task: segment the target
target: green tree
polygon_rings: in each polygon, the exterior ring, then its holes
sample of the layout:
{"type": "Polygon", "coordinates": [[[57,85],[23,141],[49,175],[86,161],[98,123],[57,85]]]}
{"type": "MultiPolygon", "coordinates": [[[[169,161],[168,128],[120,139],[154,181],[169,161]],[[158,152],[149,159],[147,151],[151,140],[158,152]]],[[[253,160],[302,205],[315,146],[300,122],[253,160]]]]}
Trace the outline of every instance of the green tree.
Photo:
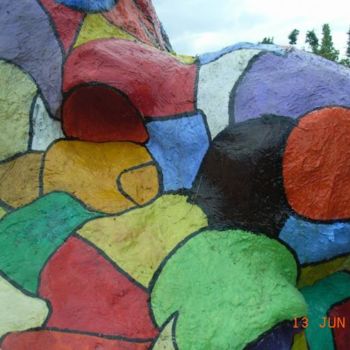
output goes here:
{"type": "Polygon", "coordinates": [[[306,38],[305,42],[310,46],[313,53],[318,54],[319,50],[319,40],[314,30],[313,30],[306,32],[306,38]]]}
{"type": "Polygon", "coordinates": [[[294,29],[289,35],[288,38],[289,40],[289,44],[292,45],[296,45],[297,43],[298,36],[300,32],[298,29],[294,29]]]}
{"type": "Polygon", "coordinates": [[[349,59],[350,57],[350,27],[348,32],[347,33],[348,37],[347,46],[346,55],[349,59]]]}
{"type": "Polygon", "coordinates": [[[262,41],[259,43],[264,44],[274,44],[274,37],[264,37],[262,41]]]}
{"type": "Polygon", "coordinates": [[[341,64],[345,66],[350,68],[350,59],[348,58],[344,58],[346,59],[342,59],[338,62],[341,64]]]}
{"type": "Polygon", "coordinates": [[[321,46],[319,51],[318,54],[323,57],[333,61],[337,61],[339,56],[339,51],[335,49],[332,38],[331,31],[329,24],[324,24],[322,27],[322,37],[321,46]]]}

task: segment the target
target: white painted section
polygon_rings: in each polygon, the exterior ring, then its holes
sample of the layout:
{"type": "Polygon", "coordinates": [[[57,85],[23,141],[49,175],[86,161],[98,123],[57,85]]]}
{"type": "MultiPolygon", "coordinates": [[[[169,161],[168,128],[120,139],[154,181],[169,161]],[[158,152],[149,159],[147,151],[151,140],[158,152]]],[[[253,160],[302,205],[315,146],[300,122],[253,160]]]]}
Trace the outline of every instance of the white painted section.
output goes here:
{"type": "Polygon", "coordinates": [[[251,59],[261,51],[253,49],[242,49],[224,55],[217,60],[200,67],[199,75],[197,99],[197,107],[202,110],[206,115],[209,129],[213,138],[221,131],[228,126],[229,120],[229,100],[230,94],[235,84],[248,65],[251,59]]]}
{"type": "Polygon", "coordinates": [[[33,110],[32,120],[33,126],[33,137],[31,147],[32,150],[45,151],[51,143],[57,139],[64,138],[60,122],[51,118],[40,96],[37,96],[35,104],[33,110]]]}
{"type": "Polygon", "coordinates": [[[42,326],[48,314],[49,310],[46,302],[38,298],[30,297],[26,295],[0,276],[0,337],[9,332],[26,330],[32,328],[42,326]]]}

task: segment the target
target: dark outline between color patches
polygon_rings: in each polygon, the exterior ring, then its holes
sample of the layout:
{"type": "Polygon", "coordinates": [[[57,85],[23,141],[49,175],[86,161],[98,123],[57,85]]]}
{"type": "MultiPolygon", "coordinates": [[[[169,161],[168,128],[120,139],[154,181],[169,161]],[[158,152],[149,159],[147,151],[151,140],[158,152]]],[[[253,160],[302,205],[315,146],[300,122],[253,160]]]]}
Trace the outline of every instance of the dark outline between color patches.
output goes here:
{"type": "MultiPolygon", "coordinates": [[[[98,333],[88,332],[77,331],[63,328],[62,329],[53,327],[49,327],[45,328],[41,327],[37,327],[33,328],[30,328],[26,330],[20,331],[9,332],[0,337],[0,346],[4,340],[6,336],[16,332],[20,333],[37,332],[52,332],[72,334],[102,338],[108,340],[112,340],[125,342],[130,343],[139,343],[141,344],[146,343],[150,343],[155,339],[151,338],[144,338],[146,339],[138,338],[129,338],[121,336],[103,335],[98,333]]],[[[48,348],[44,350],[49,350],[48,348]]]]}
{"type": "MultiPolygon", "coordinates": [[[[122,183],[121,183],[123,175],[133,171],[149,167],[154,166],[157,172],[158,188],[157,195],[156,193],[155,197],[158,197],[160,190],[161,184],[159,171],[154,161],[152,159],[151,161],[137,165],[127,169],[125,169],[120,173],[118,175],[116,181],[119,192],[126,198],[133,203],[138,207],[146,206],[149,201],[143,204],[139,203],[138,203],[127,193],[125,191],[122,186],[122,183]]],[[[154,198],[153,196],[152,199],[154,198]]]]}

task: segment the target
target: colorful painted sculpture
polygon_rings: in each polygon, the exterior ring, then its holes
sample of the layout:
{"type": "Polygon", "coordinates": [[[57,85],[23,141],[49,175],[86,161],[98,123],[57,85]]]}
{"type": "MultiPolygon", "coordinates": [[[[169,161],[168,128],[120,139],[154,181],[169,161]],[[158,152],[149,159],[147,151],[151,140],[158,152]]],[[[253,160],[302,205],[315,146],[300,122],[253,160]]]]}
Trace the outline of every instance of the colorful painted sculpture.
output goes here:
{"type": "Polygon", "coordinates": [[[194,57],[175,55],[150,0],[1,0],[0,9],[0,349],[5,350],[162,350],[290,349],[297,350],[350,349],[350,70],[317,56],[286,47],[240,43],[217,52],[194,57]]]}

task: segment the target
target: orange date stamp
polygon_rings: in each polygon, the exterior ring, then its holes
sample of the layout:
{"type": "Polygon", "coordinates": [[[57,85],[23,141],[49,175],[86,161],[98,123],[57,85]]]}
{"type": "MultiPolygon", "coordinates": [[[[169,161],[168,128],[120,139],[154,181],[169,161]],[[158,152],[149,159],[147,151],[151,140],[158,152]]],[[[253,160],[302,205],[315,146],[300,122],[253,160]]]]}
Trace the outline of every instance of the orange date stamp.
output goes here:
{"type": "MultiPolygon", "coordinates": [[[[347,318],[345,317],[323,317],[319,325],[320,328],[325,328],[336,329],[343,328],[345,329],[347,325],[347,318]]],[[[294,321],[293,328],[301,328],[305,329],[309,327],[309,320],[307,316],[300,318],[295,318],[294,321]]]]}

